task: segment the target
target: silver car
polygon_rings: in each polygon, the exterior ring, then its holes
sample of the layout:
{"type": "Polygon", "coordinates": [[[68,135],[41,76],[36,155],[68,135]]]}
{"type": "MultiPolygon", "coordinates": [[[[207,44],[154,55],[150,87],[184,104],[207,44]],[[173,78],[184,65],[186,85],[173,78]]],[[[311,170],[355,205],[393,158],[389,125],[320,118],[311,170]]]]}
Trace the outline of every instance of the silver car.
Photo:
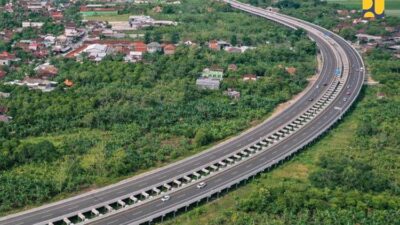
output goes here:
{"type": "Polygon", "coordinates": [[[206,183],[204,182],[200,182],[197,186],[198,189],[201,189],[205,187],[206,185],[206,183]]]}
{"type": "Polygon", "coordinates": [[[169,200],[170,198],[170,196],[168,195],[166,195],[162,197],[161,200],[162,201],[164,202],[169,200]]]}

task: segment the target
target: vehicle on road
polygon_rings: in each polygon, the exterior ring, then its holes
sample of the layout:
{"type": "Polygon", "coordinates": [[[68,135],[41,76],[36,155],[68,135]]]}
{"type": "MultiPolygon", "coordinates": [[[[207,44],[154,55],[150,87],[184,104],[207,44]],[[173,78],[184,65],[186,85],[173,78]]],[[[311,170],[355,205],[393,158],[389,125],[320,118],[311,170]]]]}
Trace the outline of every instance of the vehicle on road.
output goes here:
{"type": "Polygon", "coordinates": [[[351,95],[351,92],[349,91],[346,92],[347,95],[351,95]]]}
{"type": "Polygon", "coordinates": [[[343,97],[343,101],[346,102],[347,100],[346,96],[344,99],[343,97]]]}
{"type": "Polygon", "coordinates": [[[204,182],[200,182],[197,186],[198,189],[200,189],[204,188],[207,184],[204,182]]]}
{"type": "Polygon", "coordinates": [[[310,101],[310,102],[314,100],[312,97],[307,100],[310,101]]]}
{"type": "Polygon", "coordinates": [[[329,83],[324,83],[323,86],[327,86],[328,84],[329,83]]]}
{"type": "Polygon", "coordinates": [[[170,198],[170,196],[168,195],[166,195],[162,197],[161,200],[162,201],[164,202],[169,200],[170,198]]]}

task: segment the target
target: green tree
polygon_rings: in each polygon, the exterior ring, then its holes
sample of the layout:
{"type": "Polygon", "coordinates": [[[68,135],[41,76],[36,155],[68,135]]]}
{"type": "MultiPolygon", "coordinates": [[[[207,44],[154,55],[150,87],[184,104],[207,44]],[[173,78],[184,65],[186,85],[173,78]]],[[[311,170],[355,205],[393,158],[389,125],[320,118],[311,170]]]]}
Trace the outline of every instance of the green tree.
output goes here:
{"type": "Polygon", "coordinates": [[[212,136],[206,128],[201,128],[196,131],[196,134],[194,138],[194,143],[198,146],[203,146],[209,144],[212,140],[213,139],[212,136]]]}
{"type": "Polygon", "coordinates": [[[236,46],[238,44],[237,35],[235,34],[233,34],[230,39],[230,43],[234,46],[236,46]]]}

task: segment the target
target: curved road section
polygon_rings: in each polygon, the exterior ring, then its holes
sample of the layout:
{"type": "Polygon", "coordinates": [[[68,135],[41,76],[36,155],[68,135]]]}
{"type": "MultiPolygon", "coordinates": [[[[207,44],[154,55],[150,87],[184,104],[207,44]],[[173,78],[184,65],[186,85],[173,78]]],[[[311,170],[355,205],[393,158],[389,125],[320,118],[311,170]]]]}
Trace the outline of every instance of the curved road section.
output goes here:
{"type": "Polygon", "coordinates": [[[110,186],[27,211],[1,218],[0,225],[65,224],[140,224],[162,219],[167,216],[173,215],[179,210],[186,209],[221,193],[285,160],[320,136],[342,117],[356,99],[362,87],[364,79],[364,65],[361,57],[351,46],[347,41],[325,29],[310,23],[288,16],[272,12],[235,1],[223,0],[233,7],[251,14],[271,20],[293,29],[301,28],[307,31],[310,38],[317,43],[323,58],[323,65],[318,79],[312,88],[299,100],[290,107],[278,115],[247,131],[206,151],[170,165],[110,186]],[[163,201],[165,195],[169,196],[169,200],[163,201]],[[204,187],[198,186],[202,182],[206,183],[204,187]]]}

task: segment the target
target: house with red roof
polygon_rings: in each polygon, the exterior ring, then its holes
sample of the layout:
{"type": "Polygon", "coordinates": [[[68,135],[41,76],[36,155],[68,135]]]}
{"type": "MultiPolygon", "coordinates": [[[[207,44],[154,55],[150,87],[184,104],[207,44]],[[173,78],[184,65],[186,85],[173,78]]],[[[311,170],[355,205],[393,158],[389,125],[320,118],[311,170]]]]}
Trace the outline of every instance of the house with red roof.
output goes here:
{"type": "Polygon", "coordinates": [[[53,19],[54,20],[58,21],[63,19],[63,13],[59,11],[54,11],[53,13],[52,11],[50,15],[53,19]]]}
{"type": "Polygon", "coordinates": [[[168,44],[164,46],[164,54],[167,55],[171,55],[175,54],[176,48],[176,46],[172,44],[168,44]]]}
{"type": "Polygon", "coordinates": [[[1,53],[0,54],[0,66],[4,66],[5,65],[9,66],[11,62],[11,61],[15,61],[16,59],[15,55],[13,54],[11,54],[6,51],[5,51],[1,53]]]}
{"type": "Polygon", "coordinates": [[[289,75],[294,75],[296,73],[297,69],[294,67],[286,67],[285,69],[287,73],[291,74],[289,75]]]}
{"type": "Polygon", "coordinates": [[[48,63],[44,63],[46,64],[39,65],[39,66],[35,68],[35,70],[38,76],[39,77],[43,79],[47,79],[54,78],[58,73],[58,69],[54,66],[48,63]]]}
{"type": "Polygon", "coordinates": [[[147,52],[147,46],[144,42],[140,41],[136,41],[132,44],[134,45],[134,50],[140,52],[144,53],[147,52]]]}
{"type": "Polygon", "coordinates": [[[29,45],[29,50],[33,51],[37,51],[39,47],[39,43],[35,42],[31,42],[29,45]]]}

